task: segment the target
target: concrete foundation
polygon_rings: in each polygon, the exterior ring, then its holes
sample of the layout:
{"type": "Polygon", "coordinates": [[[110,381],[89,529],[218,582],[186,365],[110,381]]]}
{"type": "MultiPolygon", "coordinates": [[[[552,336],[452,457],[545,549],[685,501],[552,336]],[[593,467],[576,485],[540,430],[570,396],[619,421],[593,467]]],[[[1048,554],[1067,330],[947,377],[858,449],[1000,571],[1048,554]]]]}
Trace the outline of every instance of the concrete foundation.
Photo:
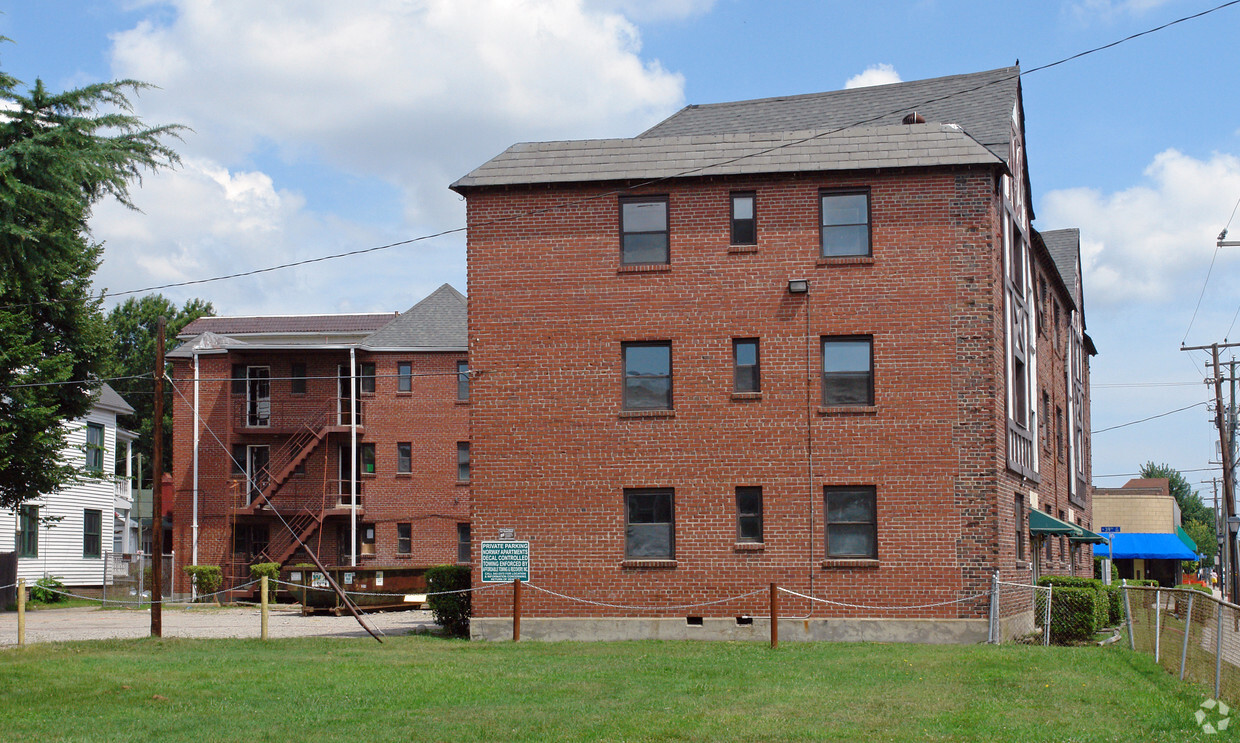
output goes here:
{"type": "MultiPolygon", "coordinates": [[[[734,618],[703,618],[700,624],[690,624],[686,618],[521,618],[521,640],[542,641],[707,640],[770,642],[770,618],[754,617],[751,623],[741,624],[734,618]]],[[[780,642],[902,642],[928,644],[982,644],[988,640],[988,619],[786,619],[779,620],[778,628],[780,642]]],[[[512,639],[512,620],[505,618],[472,618],[470,625],[472,640],[507,641],[512,639]]],[[[1006,639],[1033,631],[1032,613],[1005,617],[1000,624],[1001,635],[1006,639]]]]}

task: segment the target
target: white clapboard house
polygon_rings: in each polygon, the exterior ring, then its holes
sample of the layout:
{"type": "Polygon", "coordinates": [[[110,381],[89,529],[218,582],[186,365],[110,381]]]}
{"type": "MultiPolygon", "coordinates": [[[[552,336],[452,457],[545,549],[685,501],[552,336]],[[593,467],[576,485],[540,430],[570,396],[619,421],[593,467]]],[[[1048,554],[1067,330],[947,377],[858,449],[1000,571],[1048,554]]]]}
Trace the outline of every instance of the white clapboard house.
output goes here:
{"type": "Polygon", "coordinates": [[[0,511],[0,552],[16,552],[18,556],[18,576],[30,583],[46,575],[55,577],[69,587],[100,587],[104,582],[104,556],[114,551],[133,551],[137,549],[136,513],[133,507],[130,466],[126,464],[122,472],[117,473],[117,446],[124,452],[123,462],[128,464],[135,435],[118,427],[116,417],[134,412],[128,403],[105,383],[87,416],[68,423],[68,434],[63,459],[82,470],[83,478],[61,489],[26,502],[14,510],[0,511]]]}

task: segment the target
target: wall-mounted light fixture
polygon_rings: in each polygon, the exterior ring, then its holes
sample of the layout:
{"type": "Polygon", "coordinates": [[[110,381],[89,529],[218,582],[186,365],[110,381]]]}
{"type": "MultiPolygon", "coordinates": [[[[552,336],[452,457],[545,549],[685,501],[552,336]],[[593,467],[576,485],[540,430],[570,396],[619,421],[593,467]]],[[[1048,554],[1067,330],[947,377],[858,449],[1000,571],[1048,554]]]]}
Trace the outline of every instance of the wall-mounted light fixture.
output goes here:
{"type": "Polygon", "coordinates": [[[788,292],[792,294],[804,294],[808,292],[808,280],[802,279],[788,280],[788,292]]]}

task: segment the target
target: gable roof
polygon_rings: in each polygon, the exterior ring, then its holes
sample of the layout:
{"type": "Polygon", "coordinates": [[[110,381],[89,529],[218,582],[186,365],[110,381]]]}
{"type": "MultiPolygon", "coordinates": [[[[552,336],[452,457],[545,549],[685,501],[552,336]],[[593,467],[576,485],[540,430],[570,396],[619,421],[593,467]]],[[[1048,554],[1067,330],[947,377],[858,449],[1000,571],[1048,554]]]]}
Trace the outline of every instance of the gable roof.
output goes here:
{"type": "Polygon", "coordinates": [[[124,415],[133,414],[135,411],[109,384],[103,383],[94,402],[94,407],[104,409],[124,415]]]}
{"type": "Polygon", "coordinates": [[[234,336],[252,334],[286,334],[308,333],[317,334],[348,333],[368,333],[379,329],[393,319],[394,313],[370,313],[366,314],[335,314],[313,315],[205,317],[198,318],[186,325],[177,337],[181,339],[188,339],[205,332],[211,332],[219,335],[234,336]]]}
{"type": "Polygon", "coordinates": [[[917,112],[928,122],[955,123],[1002,160],[1006,161],[1011,134],[1011,122],[1020,91],[1020,68],[1013,66],[988,71],[852,89],[724,103],[688,106],[645,132],[639,137],[653,137],[803,130],[899,124],[906,114],[917,112]]]}
{"type": "Polygon", "coordinates": [[[1081,306],[1079,265],[1080,231],[1076,228],[1063,229],[1040,232],[1048,252],[1051,256],[1066,286],[1072,294],[1073,301],[1079,306],[1081,306]]]}
{"type": "Polygon", "coordinates": [[[837,131],[827,129],[618,139],[518,143],[452,184],[454,190],[491,186],[668,178],[675,177],[778,173],[951,165],[1001,165],[1005,163],[959,128],[950,124],[925,124],[861,127],[837,131]]]}
{"type": "Polygon", "coordinates": [[[439,349],[466,349],[468,345],[467,330],[467,299],[449,284],[445,283],[425,298],[362,341],[361,345],[369,350],[434,348],[439,349]]]}
{"type": "Polygon", "coordinates": [[[244,342],[209,331],[205,331],[181,344],[175,349],[166,354],[166,358],[193,358],[195,351],[225,351],[231,348],[248,345],[244,342]]]}

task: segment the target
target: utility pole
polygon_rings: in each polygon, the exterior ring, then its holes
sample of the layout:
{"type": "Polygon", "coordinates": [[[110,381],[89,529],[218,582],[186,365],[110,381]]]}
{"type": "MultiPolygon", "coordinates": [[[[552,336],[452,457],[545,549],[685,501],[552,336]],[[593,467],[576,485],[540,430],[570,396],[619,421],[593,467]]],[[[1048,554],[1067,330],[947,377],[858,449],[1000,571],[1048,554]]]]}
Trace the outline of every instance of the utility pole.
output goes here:
{"type": "Polygon", "coordinates": [[[163,434],[165,347],[165,317],[158,318],[154,386],[153,456],[152,461],[153,472],[152,511],[152,545],[153,559],[152,563],[151,636],[162,637],[162,621],[163,537],[162,520],[163,434]]]}
{"type": "Polygon", "coordinates": [[[1234,551],[1235,542],[1231,535],[1229,519],[1235,512],[1234,476],[1230,417],[1223,402],[1223,370],[1220,365],[1219,354],[1220,349],[1240,346],[1240,343],[1214,343],[1207,346],[1199,346],[1193,347],[1181,346],[1181,351],[1210,350],[1212,357],[1212,378],[1215,400],[1215,420],[1220,442],[1223,482],[1225,551],[1223,550],[1223,565],[1228,578],[1224,591],[1225,598],[1234,601],[1237,595],[1238,586],[1232,568],[1236,563],[1234,551]]]}

